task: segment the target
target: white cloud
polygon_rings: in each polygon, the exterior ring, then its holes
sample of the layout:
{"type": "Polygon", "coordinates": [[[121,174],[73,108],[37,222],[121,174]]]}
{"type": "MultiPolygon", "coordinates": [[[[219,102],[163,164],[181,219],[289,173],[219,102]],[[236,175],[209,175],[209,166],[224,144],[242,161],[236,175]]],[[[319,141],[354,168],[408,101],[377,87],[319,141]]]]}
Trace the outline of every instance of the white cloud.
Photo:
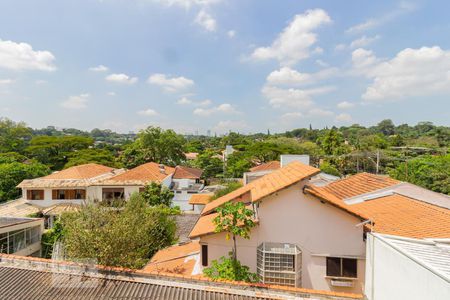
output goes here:
{"type": "Polygon", "coordinates": [[[321,9],[315,9],[313,10],[309,10],[302,14],[296,15],[290,23],[278,36],[273,42],[271,46],[258,48],[251,54],[251,58],[258,60],[276,59],[283,65],[287,66],[292,65],[303,59],[309,57],[311,51],[310,47],[314,45],[317,41],[317,35],[312,31],[324,24],[330,23],[331,19],[325,11],[321,9]]]}
{"type": "Polygon", "coordinates": [[[357,74],[365,74],[372,72],[374,68],[380,61],[374,54],[373,51],[367,50],[362,48],[358,48],[352,52],[352,56],[353,72],[357,74]]]}
{"type": "Polygon", "coordinates": [[[352,122],[352,119],[351,115],[350,115],[346,113],[342,113],[338,115],[337,115],[335,119],[336,121],[345,123],[352,122]]]}
{"type": "Polygon", "coordinates": [[[98,72],[105,72],[109,70],[108,67],[107,67],[103,65],[97,65],[99,66],[89,68],[89,71],[98,72]]]}
{"type": "Polygon", "coordinates": [[[319,108],[314,108],[308,111],[308,115],[314,117],[327,117],[332,116],[335,114],[331,111],[319,108]]]}
{"type": "Polygon", "coordinates": [[[303,117],[303,114],[299,112],[289,112],[287,113],[286,113],[281,116],[282,120],[288,121],[301,118],[303,117]]]}
{"type": "Polygon", "coordinates": [[[4,68],[16,71],[28,70],[51,71],[57,70],[54,64],[55,57],[50,51],[37,51],[33,50],[32,46],[26,43],[18,43],[11,41],[5,41],[0,39],[0,68],[4,68]]]}
{"type": "Polygon", "coordinates": [[[88,98],[89,100],[90,95],[86,93],[85,94],[81,94],[76,96],[71,96],[66,100],[61,103],[61,106],[67,109],[69,109],[78,110],[87,108],[88,98]]]}
{"type": "Polygon", "coordinates": [[[224,103],[215,107],[207,108],[196,108],[193,112],[193,114],[201,116],[209,116],[215,114],[235,114],[240,113],[234,106],[228,103],[224,103]]]}
{"type": "Polygon", "coordinates": [[[218,3],[222,1],[223,0],[152,0],[155,2],[161,3],[166,5],[169,6],[179,6],[183,7],[187,9],[195,5],[200,6],[206,6],[218,3]]]}
{"type": "Polygon", "coordinates": [[[401,51],[393,58],[389,60],[382,61],[376,58],[372,52],[370,55],[365,55],[363,60],[376,61],[376,63],[371,63],[371,69],[358,68],[360,72],[369,78],[373,79],[373,81],[362,96],[363,99],[369,101],[394,100],[408,97],[427,96],[450,93],[450,50],[444,50],[437,46],[433,47],[424,47],[417,49],[408,48],[401,51]]]}
{"type": "Polygon", "coordinates": [[[118,83],[131,85],[136,83],[138,80],[138,78],[136,77],[131,77],[125,74],[121,73],[119,74],[111,74],[105,77],[106,80],[112,82],[118,83]]]}
{"type": "Polygon", "coordinates": [[[358,48],[367,46],[377,40],[380,39],[380,35],[376,35],[372,37],[368,37],[364,35],[361,38],[354,40],[350,43],[350,48],[355,49],[353,48],[358,48]]]}
{"type": "Polygon", "coordinates": [[[324,67],[329,67],[329,64],[319,59],[317,59],[316,62],[319,66],[324,67]]]}
{"type": "Polygon", "coordinates": [[[346,32],[351,34],[358,33],[372,29],[385,24],[405,14],[413,11],[417,8],[415,4],[404,1],[402,1],[397,8],[392,10],[385,14],[376,18],[371,18],[363,22],[353,26],[346,30],[346,32]]]}
{"type": "Polygon", "coordinates": [[[335,47],[335,50],[340,51],[346,49],[347,46],[345,45],[347,44],[341,43],[339,45],[338,43],[335,47]]]}
{"type": "Polygon", "coordinates": [[[0,85],[8,85],[14,83],[15,81],[11,79],[0,79],[0,85]]]}
{"type": "Polygon", "coordinates": [[[211,32],[216,30],[217,24],[215,19],[208,13],[204,10],[203,9],[199,11],[195,19],[195,23],[196,23],[201,26],[206,30],[211,32]]]}
{"type": "Polygon", "coordinates": [[[315,73],[301,73],[295,70],[288,67],[283,67],[278,70],[271,72],[267,77],[267,83],[271,85],[284,85],[297,86],[311,84],[316,83],[316,82],[330,77],[336,74],[338,70],[335,68],[327,68],[315,73]]]}
{"type": "Polygon", "coordinates": [[[182,76],[178,77],[170,77],[164,74],[157,73],[152,75],[148,78],[148,83],[159,86],[165,90],[165,91],[172,92],[177,92],[185,90],[193,86],[194,85],[194,81],[185,77],[182,76]]]}
{"type": "Polygon", "coordinates": [[[227,36],[230,38],[234,38],[236,34],[236,31],[234,30],[230,30],[227,32],[227,36]]]}
{"type": "Polygon", "coordinates": [[[157,116],[158,114],[155,110],[148,108],[150,109],[142,110],[137,112],[138,115],[147,116],[157,116]]]}
{"type": "Polygon", "coordinates": [[[114,92],[108,92],[107,95],[110,96],[116,96],[116,93],[114,92]]]}
{"type": "Polygon", "coordinates": [[[192,100],[188,99],[187,97],[184,97],[180,98],[177,102],[177,104],[182,105],[187,105],[192,104],[192,100]]]}
{"type": "Polygon", "coordinates": [[[355,104],[347,101],[343,101],[339,103],[338,102],[337,107],[340,109],[347,109],[352,108],[356,105],[355,104]]]}
{"type": "Polygon", "coordinates": [[[241,120],[236,121],[228,120],[224,120],[226,121],[221,121],[216,124],[213,128],[214,131],[216,131],[220,133],[225,133],[231,131],[236,131],[245,130],[249,128],[248,124],[245,121],[241,120]]]}
{"type": "Polygon", "coordinates": [[[286,89],[267,85],[263,87],[262,92],[263,96],[269,100],[269,104],[273,107],[277,108],[284,107],[295,107],[300,108],[309,107],[313,105],[312,96],[317,95],[324,94],[332,91],[335,87],[328,86],[320,87],[309,89],[296,89],[292,88],[286,89]]]}

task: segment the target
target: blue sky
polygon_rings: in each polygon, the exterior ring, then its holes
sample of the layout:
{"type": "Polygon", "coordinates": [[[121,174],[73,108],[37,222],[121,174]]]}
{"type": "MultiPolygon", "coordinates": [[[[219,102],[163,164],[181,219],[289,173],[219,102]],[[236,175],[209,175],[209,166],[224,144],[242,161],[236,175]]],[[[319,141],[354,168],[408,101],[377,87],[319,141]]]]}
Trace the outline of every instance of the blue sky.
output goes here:
{"type": "Polygon", "coordinates": [[[0,115],[38,128],[51,125],[84,129],[107,128],[121,132],[136,131],[148,125],[155,125],[185,133],[212,131],[221,134],[230,130],[242,132],[282,131],[311,125],[316,128],[354,124],[371,125],[390,117],[396,124],[407,123],[413,124],[425,120],[444,125],[450,125],[450,3],[446,1],[389,1],[223,0],[126,0],[30,1],[4,0],[0,2],[0,115]]]}

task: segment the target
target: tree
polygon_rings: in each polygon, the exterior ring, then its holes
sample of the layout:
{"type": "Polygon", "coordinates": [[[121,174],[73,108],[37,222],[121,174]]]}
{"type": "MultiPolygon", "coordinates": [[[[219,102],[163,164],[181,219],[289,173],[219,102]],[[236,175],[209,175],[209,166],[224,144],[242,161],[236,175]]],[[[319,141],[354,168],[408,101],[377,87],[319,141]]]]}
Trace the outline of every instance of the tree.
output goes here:
{"type": "Polygon", "coordinates": [[[73,152],[67,154],[68,161],[64,166],[64,168],[68,168],[73,166],[90,163],[95,163],[104,165],[112,167],[117,167],[118,165],[116,162],[115,158],[111,152],[105,149],[84,149],[73,152]]]}
{"type": "Polygon", "coordinates": [[[27,142],[31,137],[32,132],[26,125],[25,123],[21,122],[17,123],[5,118],[0,118],[0,152],[22,152],[25,147],[27,142]]]}
{"type": "Polygon", "coordinates": [[[395,126],[391,119],[385,119],[378,123],[377,127],[378,131],[386,136],[389,136],[395,134],[395,126]]]}
{"type": "Polygon", "coordinates": [[[345,146],[344,141],[342,133],[337,130],[333,129],[330,130],[327,130],[322,136],[318,138],[318,142],[322,149],[326,155],[340,155],[345,153],[349,151],[348,150],[345,146]]]}
{"type": "Polygon", "coordinates": [[[200,154],[199,154],[192,164],[194,167],[199,168],[203,170],[202,177],[205,179],[216,177],[223,172],[223,162],[220,158],[216,157],[217,153],[212,150],[207,150],[200,154]]]}
{"type": "Polygon", "coordinates": [[[79,136],[63,136],[59,137],[53,136],[36,136],[30,141],[30,145],[26,150],[32,158],[36,159],[42,163],[48,165],[53,170],[59,170],[63,168],[72,152],[92,147],[94,142],[92,138],[79,136]]]}
{"type": "Polygon", "coordinates": [[[216,227],[214,232],[226,232],[226,238],[230,240],[230,235],[231,235],[233,242],[232,256],[233,260],[237,261],[237,254],[236,237],[238,236],[246,239],[250,239],[250,231],[255,225],[253,218],[253,211],[246,208],[242,202],[228,202],[221,206],[216,209],[218,214],[213,220],[216,227]]]}
{"type": "Polygon", "coordinates": [[[126,167],[134,167],[145,162],[155,162],[174,166],[181,163],[185,158],[184,152],[185,140],[182,136],[177,134],[172,130],[164,130],[158,127],[151,126],[146,129],[139,132],[137,139],[125,150],[122,156],[122,161],[126,167]]]}
{"type": "Polygon", "coordinates": [[[170,207],[174,196],[174,194],[171,190],[166,187],[161,185],[161,184],[155,182],[151,182],[151,183],[147,185],[141,193],[142,198],[151,206],[166,205],[164,206],[170,207]]]}
{"type": "Polygon", "coordinates": [[[26,163],[16,161],[6,163],[0,163],[0,202],[16,199],[20,196],[20,190],[15,187],[23,180],[26,179],[30,179],[47,175],[51,172],[48,167],[35,161],[30,161],[26,163]]]}
{"type": "Polygon", "coordinates": [[[225,187],[221,189],[216,190],[213,195],[212,200],[219,198],[225,195],[230,193],[235,190],[241,187],[242,187],[242,183],[238,181],[228,181],[221,184],[226,186],[225,187]]]}
{"type": "Polygon", "coordinates": [[[247,154],[239,151],[240,152],[235,152],[228,156],[228,158],[226,162],[226,171],[225,173],[226,177],[231,178],[241,178],[243,175],[243,173],[249,171],[249,170],[252,165],[250,159],[247,154]]]}
{"type": "Polygon", "coordinates": [[[130,268],[135,269],[142,268],[157,251],[170,245],[175,241],[176,224],[166,208],[158,207],[150,207],[140,195],[136,193],[131,196],[123,209],[112,209],[96,204],[89,204],[83,207],[77,212],[64,213],[61,217],[61,222],[64,229],[63,243],[66,254],[69,260],[86,259],[95,259],[99,264],[109,266],[130,268]]]}

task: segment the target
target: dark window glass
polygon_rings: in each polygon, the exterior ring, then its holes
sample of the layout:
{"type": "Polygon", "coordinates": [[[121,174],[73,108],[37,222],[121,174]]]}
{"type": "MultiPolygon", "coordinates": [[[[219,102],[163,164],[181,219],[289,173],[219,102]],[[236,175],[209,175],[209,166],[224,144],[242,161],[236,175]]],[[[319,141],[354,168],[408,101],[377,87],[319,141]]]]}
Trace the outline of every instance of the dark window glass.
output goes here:
{"type": "Polygon", "coordinates": [[[202,252],[201,250],[202,260],[202,266],[207,266],[208,264],[208,246],[206,245],[202,245],[201,248],[202,252]]]}
{"type": "Polygon", "coordinates": [[[355,259],[342,259],[343,277],[349,277],[356,278],[357,276],[357,260],[355,259]]]}
{"type": "Polygon", "coordinates": [[[329,276],[341,276],[340,267],[340,258],[331,257],[327,257],[326,262],[327,267],[326,271],[326,275],[329,276]]]}

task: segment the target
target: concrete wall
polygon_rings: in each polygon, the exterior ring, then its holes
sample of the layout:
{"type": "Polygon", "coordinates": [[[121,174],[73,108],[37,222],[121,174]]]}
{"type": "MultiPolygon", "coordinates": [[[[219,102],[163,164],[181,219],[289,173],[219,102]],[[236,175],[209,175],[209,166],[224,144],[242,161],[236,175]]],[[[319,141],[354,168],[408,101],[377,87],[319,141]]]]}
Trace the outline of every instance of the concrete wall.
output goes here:
{"type": "MultiPolygon", "coordinates": [[[[81,204],[85,201],[81,199],[75,199],[53,200],[52,197],[52,189],[43,189],[44,191],[44,200],[27,200],[28,202],[40,207],[45,207],[43,208],[49,207],[56,204],[65,203],[81,204]]],[[[22,196],[25,200],[27,197],[27,189],[22,189],[22,196]]],[[[88,190],[86,190],[86,194],[88,198],[88,190]]],[[[43,190],[41,189],[35,188],[37,189],[31,189],[34,190],[43,190]]]]}
{"type": "MultiPolygon", "coordinates": [[[[317,199],[304,194],[302,190],[303,182],[263,199],[258,210],[260,224],[253,228],[250,240],[238,239],[238,258],[244,264],[249,266],[253,272],[256,272],[257,246],[264,242],[292,243],[298,246],[302,252],[302,287],[315,289],[362,293],[365,273],[365,243],[363,239],[363,228],[354,226],[360,222],[360,220],[337,208],[321,202],[317,199]],[[331,279],[326,277],[326,256],[358,258],[357,278],[353,282],[353,287],[337,287],[331,286],[331,279]]],[[[209,263],[213,260],[226,255],[231,250],[232,242],[225,239],[225,233],[206,235],[199,240],[203,244],[208,244],[208,257],[209,263]]]]}
{"type": "Polygon", "coordinates": [[[366,278],[365,293],[368,300],[395,300],[399,299],[418,300],[437,300],[450,299],[450,283],[390,246],[383,241],[369,234],[367,241],[367,255],[366,278]]]}

